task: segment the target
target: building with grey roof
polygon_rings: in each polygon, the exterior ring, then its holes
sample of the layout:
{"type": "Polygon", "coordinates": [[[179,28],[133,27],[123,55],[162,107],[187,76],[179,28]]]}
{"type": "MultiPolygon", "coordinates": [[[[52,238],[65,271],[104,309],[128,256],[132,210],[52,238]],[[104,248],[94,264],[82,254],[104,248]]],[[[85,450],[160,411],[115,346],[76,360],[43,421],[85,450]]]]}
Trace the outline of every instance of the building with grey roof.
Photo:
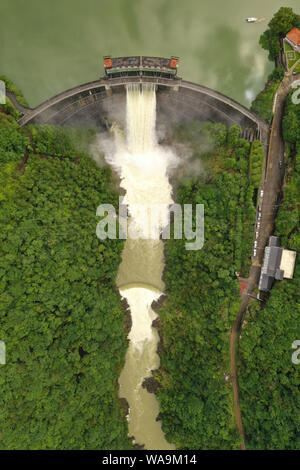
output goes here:
{"type": "Polygon", "coordinates": [[[259,282],[259,290],[267,292],[271,290],[274,280],[282,280],[285,278],[291,279],[293,276],[296,255],[296,251],[286,250],[280,246],[280,238],[275,236],[270,236],[269,241],[269,245],[265,247],[264,259],[259,282]]]}

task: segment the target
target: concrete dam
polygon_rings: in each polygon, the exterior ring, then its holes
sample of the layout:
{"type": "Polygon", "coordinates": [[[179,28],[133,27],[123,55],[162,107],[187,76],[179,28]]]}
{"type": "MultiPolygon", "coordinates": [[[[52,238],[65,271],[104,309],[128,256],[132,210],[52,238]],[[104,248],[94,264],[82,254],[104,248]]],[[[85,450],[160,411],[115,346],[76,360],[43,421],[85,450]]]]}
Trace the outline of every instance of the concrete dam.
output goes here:
{"type": "MultiPolygon", "coordinates": [[[[151,58],[136,56],[136,57],[112,59],[108,57],[104,58],[104,67],[106,75],[98,80],[74,87],[47,100],[34,109],[24,108],[14,101],[15,105],[23,115],[18,123],[22,126],[32,123],[77,126],[106,127],[108,120],[117,120],[125,123],[126,85],[130,83],[151,83],[156,85],[157,109],[157,126],[179,122],[186,122],[194,120],[220,122],[230,126],[235,124],[242,127],[242,136],[250,141],[259,140],[266,144],[268,132],[268,125],[261,119],[244,106],[224,95],[207,87],[183,80],[176,75],[178,59],[151,58]],[[172,69],[167,64],[176,64],[172,69]]],[[[14,99],[9,92],[9,97],[14,99]]]]}

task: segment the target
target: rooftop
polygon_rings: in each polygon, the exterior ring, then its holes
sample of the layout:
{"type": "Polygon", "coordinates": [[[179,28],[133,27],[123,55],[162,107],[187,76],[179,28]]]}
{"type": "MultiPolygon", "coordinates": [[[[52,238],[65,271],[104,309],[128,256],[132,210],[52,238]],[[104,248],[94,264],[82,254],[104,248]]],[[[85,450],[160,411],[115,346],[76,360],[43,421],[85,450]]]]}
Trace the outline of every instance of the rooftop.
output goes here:
{"type": "Polygon", "coordinates": [[[296,251],[287,250],[280,246],[280,238],[272,235],[269,239],[269,245],[265,247],[264,259],[259,282],[259,290],[265,291],[269,291],[273,284],[274,280],[292,279],[294,271],[296,255],[296,251]]]}
{"type": "Polygon", "coordinates": [[[287,33],[286,37],[296,45],[299,46],[300,44],[300,29],[296,28],[298,27],[294,27],[287,33]]]}

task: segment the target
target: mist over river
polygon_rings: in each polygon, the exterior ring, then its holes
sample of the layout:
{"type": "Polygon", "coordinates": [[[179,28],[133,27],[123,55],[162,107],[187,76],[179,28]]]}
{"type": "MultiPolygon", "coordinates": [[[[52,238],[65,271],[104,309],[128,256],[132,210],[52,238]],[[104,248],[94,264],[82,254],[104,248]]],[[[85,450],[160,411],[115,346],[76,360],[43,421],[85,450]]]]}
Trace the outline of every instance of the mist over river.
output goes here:
{"type": "Polygon", "coordinates": [[[103,74],[102,56],[109,54],[113,56],[132,55],[167,56],[176,55],[180,57],[179,73],[184,79],[214,88],[248,106],[252,99],[262,87],[273,65],[267,60],[267,54],[258,44],[260,34],[266,29],[268,22],[280,6],[299,7],[299,0],[254,0],[250,2],[245,0],[188,0],[184,2],[177,0],[87,0],[83,2],[78,0],[1,0],[0,5],[1,26],[0,30],[1,74],[7,75],[23,92],[30,105],[35,106],[46,99],[73,86],[96,79],[103,74]],[[246,24],[245,18],[254,16],[258,18],[265,17],[266,21],[259,24],[246,24]]]}

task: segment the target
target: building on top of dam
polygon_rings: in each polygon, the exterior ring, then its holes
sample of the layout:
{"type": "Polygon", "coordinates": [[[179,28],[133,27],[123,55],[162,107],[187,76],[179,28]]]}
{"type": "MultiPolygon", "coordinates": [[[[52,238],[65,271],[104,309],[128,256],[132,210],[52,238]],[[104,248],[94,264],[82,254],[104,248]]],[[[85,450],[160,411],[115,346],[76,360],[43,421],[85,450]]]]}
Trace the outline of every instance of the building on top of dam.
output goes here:
{"type": "Polygon", "coordinates": [[[178,57],[173,56],[169,59],[167,58],[155,57],[139,56],[125,57],[111,58],[111,56],[104,56],[104,64],[105,76],[108,78],[112,77],[145,76],[155,76],[169,78],[175,78],[177,74],[178,61],[178,57]]]}

